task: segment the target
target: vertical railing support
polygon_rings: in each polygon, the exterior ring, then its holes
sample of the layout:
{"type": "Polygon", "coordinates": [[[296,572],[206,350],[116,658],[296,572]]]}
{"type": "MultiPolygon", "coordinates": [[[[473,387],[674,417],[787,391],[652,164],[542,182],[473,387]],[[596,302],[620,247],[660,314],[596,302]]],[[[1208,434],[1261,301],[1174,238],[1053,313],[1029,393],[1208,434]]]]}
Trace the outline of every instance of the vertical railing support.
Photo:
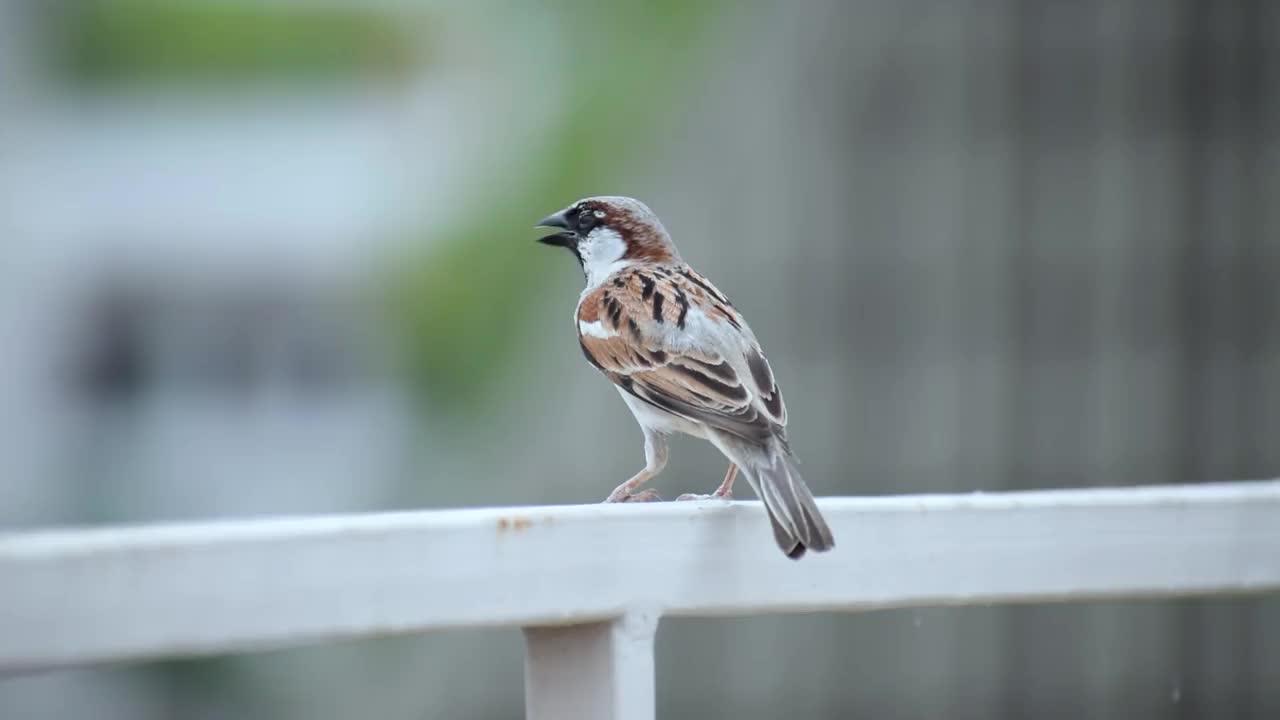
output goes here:
{"type": "Polygon", "coordinates": [[[658,619],[656,614],[635,611],[611,621],[566,626],[525,628],[526,650],[526,720],[654,720],[656,714],[655,693],[654,642],[658,619]]]}

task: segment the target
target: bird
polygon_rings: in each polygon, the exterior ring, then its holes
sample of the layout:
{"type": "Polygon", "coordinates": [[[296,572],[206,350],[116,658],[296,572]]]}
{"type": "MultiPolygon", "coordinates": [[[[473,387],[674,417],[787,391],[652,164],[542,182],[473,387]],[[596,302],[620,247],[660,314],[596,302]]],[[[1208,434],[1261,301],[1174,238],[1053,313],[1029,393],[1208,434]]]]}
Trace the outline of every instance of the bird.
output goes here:
{"type": "Polygon", "coordinates": [[[540,220],[535,227],[555,230],[538,242],[569,250],[579,263],[586,282],[575,309],[574,322],[581,350],[589,364],[606,376],[615,386],[643,431],[645,467],[615,488],[604,502],[648,502],[662,499],[653,488],[640,489],[663,470],[668,460],[668,437],[676,432],[707,440],[730,461],[724,480],[711,495],[683,494],[677,500],[731,498],[735,477],[743,475],[766,509],[777,545],[788,558],[799,559],[808,551],[823,552],[834,547],[833,535],[800,474],[786,434],[787,411],[772,369],[749,325],[724,294],[683,260],[661,220],[642,202],[625,196],[595,196],[582,199],[540,220]]]}

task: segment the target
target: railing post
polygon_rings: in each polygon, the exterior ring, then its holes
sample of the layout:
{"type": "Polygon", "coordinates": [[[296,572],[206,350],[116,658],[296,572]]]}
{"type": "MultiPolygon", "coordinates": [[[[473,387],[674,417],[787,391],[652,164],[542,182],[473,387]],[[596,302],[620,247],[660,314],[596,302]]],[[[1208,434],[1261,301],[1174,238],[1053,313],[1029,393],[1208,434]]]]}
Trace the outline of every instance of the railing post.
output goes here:
{"type": "Polygon", "coordinates": [[[659,617],[653,613],[633,612],[611,621],[566,626],[525,628],[526,650],[526,720],[654,720],[656,714],[655,691],[654,642],[659,617]]]}

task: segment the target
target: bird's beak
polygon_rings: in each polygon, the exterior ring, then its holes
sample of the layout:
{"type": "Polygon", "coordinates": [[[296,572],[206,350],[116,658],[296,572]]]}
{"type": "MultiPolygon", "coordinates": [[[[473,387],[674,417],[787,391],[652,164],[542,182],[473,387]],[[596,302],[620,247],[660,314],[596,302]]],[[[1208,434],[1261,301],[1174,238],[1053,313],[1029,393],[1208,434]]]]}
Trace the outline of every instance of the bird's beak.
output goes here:
{"type": "Polygon", "coordinates": [[[564,231],[538,239],[541,243],[554,246],[567,247],[576,247],[577,241],[576,235],[569,231],[570,225],[566,216],[567,210],[551,214],[538,222],[534,227],[545,228],[559,228],[564,231]]]}
{"type": "Polygon", "coordinates": [[[567,218],[567,210],[564,210],[550,215],[538,222],[535,227],[569,229],[570,225],[567,218]]]}

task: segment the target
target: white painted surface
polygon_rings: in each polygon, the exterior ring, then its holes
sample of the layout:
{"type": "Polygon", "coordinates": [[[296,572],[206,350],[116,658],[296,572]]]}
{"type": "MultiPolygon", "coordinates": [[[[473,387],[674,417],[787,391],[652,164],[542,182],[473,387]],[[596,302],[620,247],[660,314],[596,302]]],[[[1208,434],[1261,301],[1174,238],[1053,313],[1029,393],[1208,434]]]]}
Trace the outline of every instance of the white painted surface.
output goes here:
{"type": "Polygon", "coordinates": [[[1175,487],[821,500],[838,541],[835,551],[793,562],[778,553],[759,502],[712,502],[485,509],[284,519],[0,535],[0,670],[23,670],[122,659],[224,652],[292,645],[335,638],[462,627],[568,625],[578,626],[528,630],[530,717],[651,718],[653,705],[652,626],[661,615],[731,615],[1109,597],[1161,597],[1280,591],[1280,481],[1175,487]]]}
{"type": "Polygon", "coordinates": [[[574,625],[526,629],[526,719],[531,720],[651,720],[655,717],[654,642],[658,617],[642,610],[628,613],[617,620],[574,625]]]}

